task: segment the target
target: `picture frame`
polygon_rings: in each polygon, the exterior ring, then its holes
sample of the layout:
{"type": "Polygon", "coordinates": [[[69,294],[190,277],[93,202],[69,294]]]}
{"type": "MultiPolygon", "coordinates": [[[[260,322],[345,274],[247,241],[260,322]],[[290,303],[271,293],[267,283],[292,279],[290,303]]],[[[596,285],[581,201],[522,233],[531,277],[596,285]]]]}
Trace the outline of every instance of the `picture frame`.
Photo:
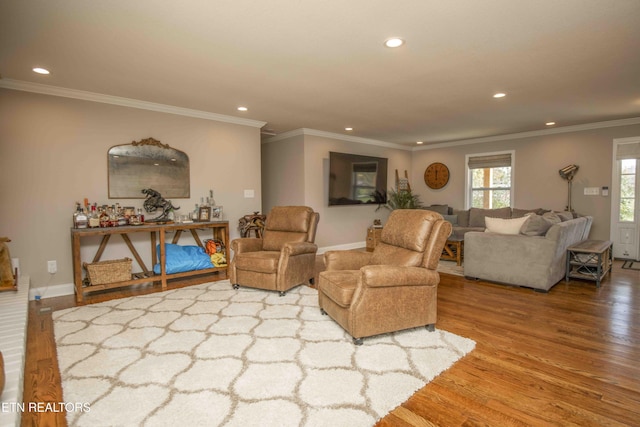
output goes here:
{"type": "Polygon", "coordinates": [[[213,220],[217,220],[218,221],[223,219],[223,207],[221,206],[213,206],[211,212],[210,218],[213,222],[213,220]]]}
{"type": "Polygon", "coordinates": [[[210,221],[211,217],[211,207],[209,206],[200,206],[198,210],[198,216],[197,221],[202,222],[210,221]]]}

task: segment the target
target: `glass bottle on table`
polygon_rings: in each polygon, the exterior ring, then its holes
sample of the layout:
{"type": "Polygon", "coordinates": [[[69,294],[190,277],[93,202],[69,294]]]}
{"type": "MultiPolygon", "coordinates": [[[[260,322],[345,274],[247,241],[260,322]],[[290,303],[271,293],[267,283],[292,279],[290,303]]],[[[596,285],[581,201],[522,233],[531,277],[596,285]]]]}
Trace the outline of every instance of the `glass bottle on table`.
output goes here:
{"type": "Polygon", "coordinates": [[[88,217],[85,211],[82,207],[79,207],[78,213],[76,217],[76,228],[80,229],[84,229],[88,228],[88,217]]]}

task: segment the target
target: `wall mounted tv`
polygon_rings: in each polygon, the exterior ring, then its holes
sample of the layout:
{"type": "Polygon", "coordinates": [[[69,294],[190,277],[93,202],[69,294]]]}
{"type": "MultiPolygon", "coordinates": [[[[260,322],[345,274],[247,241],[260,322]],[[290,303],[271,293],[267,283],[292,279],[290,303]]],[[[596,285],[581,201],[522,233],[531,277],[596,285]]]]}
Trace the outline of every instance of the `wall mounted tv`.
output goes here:
{"type": "Polygon", "coordinates": [[[385,204],[387,197],[387,169],[388,159],[384,158],[333,152],[329,152],[329,206],[340,205],[385,204]]]}

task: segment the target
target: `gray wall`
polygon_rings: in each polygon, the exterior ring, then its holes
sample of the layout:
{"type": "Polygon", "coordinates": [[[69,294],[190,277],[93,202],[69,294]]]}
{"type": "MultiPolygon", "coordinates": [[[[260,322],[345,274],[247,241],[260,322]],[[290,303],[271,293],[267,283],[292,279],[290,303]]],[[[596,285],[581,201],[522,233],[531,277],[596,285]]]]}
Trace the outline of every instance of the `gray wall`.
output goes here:
{"type": "MultiPolygon", "coordinates": [[[[174,204],[180,206],[179,214],[193,210],[195,204],[213,188],[215,201],[224,208],[224,219],[229,219],[231,237],[238,237],[238,218],[261,208],[261,188],[260,137],[259,128],[98,103],[10,90],[0,88],[0,236],[8,236],[13,240],[9,245],[12,257],[20,259],[21,273],[31,276],[31,287],[72,283],[72,271],[70,233],[74,203],[86,197],[92,202],[142,207],[142,199],[108,200],[107,175],[107,151],[112,146],[151,137],[187,153],[190,157],[191,199],[175,199],[174,204]],[[58,260],[58,273],[51,277],[47,272],[47,260],[58,260]],[[255,198],[244,198],[244,189],[255,189],[255,198]]],[[[103,258],[131,256],[124,245],[114,242],[113,247],[103,258]]],[[[135,243],[141,245],[141,252],[149,251],[148,239],[135,243]]]]}

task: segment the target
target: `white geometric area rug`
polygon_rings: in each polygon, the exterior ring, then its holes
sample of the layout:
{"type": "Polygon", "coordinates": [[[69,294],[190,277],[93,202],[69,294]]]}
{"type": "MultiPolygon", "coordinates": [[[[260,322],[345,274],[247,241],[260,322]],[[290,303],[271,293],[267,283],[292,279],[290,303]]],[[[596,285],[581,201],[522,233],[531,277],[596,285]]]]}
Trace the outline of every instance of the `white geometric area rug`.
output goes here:
{"type": "Polygon", "coordinates": [[[234,291],[226,280],[157,293],[115,300],[53,312],[54,328],[65,402],[74,402],[81,410],[66,413],[69,426],[88,426],[370,426],[406,400],[415,392],[475,347],[474,341],[440,330],[429,332],[424,327],[367,339],[358,347],[338,324],[319,312],[316,289],[303,286],[292,289],[282,298],[275,292],[243,288],[234,291]]]}

